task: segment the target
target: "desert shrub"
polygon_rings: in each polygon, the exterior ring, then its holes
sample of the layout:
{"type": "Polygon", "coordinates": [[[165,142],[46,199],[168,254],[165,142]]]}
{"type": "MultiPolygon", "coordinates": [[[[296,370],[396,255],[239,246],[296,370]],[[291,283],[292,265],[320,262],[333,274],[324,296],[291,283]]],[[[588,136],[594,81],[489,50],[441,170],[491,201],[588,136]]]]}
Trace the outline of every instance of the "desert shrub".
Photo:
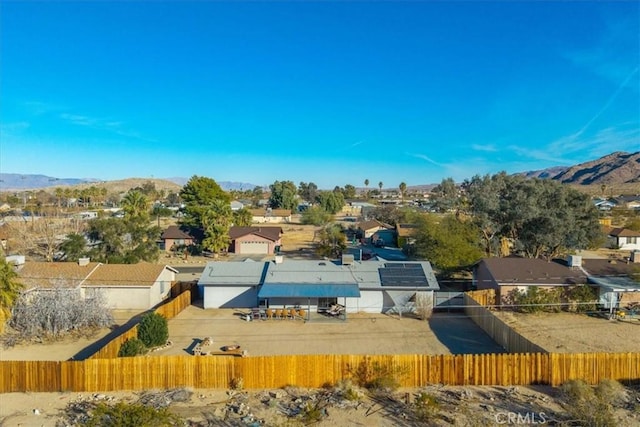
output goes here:
{"type": "Polygon", "coordinates": [[[167,342],[169,334],[167,320],[162,315],[152,312],[144,315],[141,320],[138,326],[138,339],[140,340],[149,348],[163,345],[167,342]]]}
{"type": "Polygon", "coordinates": [[[335,387],[336,390],[345,400],[354,401],[360,400],[362,396],[356,388],[353,383],[350,379],[346,379],[338,382],[335,387]]]}
{"type": "Polygon", "coordinates": [[[571,302],[575,304],[575,311],[579,312],[583,312],[594,311],[596,308],[596,302],[598,298],[596,293],[594,289],[587,285],[583,285],[577,286],[568,289],[566,297],[571,302]]]}
{"type": "Polygon", "coordinates": [[[323,407],[320,402],[307,402],[303,408],[302,407],[301,418],[304,424],[307,425],[319,422],[326,416],[327,412],[323,407]]]}
{"type": "Polygon", "coordinates": [[[158,427],[181,426],[185,425],[184,421],[177,416],[169,412],[167,408],[163,408],[157,409],[139,404],[131,404],[120,402],[114,405],[110,405],[103,403],[98,404],[96,408],[90,413],[84,425],[88,427],[100,427],[104,426],[113,427],[128,427],[132,426],[141,427],[158,427]]]}
{"type": "Polygon", "coordinates": [[[230,380],[229,384],[229,388],[232,390],[242,390],[244,387],[244,382],[242,377],[235,377],[230,380]]]}
{"type": "Polygon", "coordinates": [[[413,409],[416,417],[419,421],[425,422],[434,419],[437,415],[440,409],[439,403],[434,396],[425,392],[421,392],[417,397],[413,405],[413,409]]]}
{"type": "Polygon", "coordinates": [[[617,425],[614,415],[613,407],[621,400],[624,395],[624,387],[616,381],[610,380],[604,380],[595,387],[592,387],[582,380],[570,380],[561,387],[562,396],[565,403],[568,414],[574,422],[578,422],[584,425],[603,427],[613,427],[617,425]]]}
{"type": "Polygon", "coordinates": [[[390,392],[396,390],[400,385],[400,378],[407,373],[398,367],[388,365],[384,365],[376,361],[372,361],[367,356],[351,373],[355,381],[359,386],[364,387],[372,391],[381,392],[390,392]]]}
{"type": "Polygon", "coordinates": [[[561,289],[551,289],[547,290],[532,286],[525,291],[521,291],[516,288],[508,293],[508,299],[509,303],[515,305],[515,310],[526,313],[549,312],[557,312],[561,311],[561,289]]]}
{"type": "Polygon", "coordinates": [[[140,340],[136,338],[128,340],[122,344],[118,353],[118,357],[132,357],[144,354],[148,351],[144,343],[140,340]]]}

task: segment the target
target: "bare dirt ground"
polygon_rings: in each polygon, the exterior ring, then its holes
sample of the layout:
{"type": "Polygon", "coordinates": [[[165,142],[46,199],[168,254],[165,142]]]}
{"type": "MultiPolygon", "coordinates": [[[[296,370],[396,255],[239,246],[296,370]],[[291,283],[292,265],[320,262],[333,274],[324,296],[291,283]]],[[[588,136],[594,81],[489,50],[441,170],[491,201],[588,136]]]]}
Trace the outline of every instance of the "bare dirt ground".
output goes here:
{"type": "Polygon", "coordinates": [[[507,312],[494,312],[505,322],[528,339],[550,352],[572,353],[593,352],[636,352],[640,350],[640,321],[627,321],[609,320],[599,317],[591,317],[583,314],[561,313],[552,313],[530,314],[507,312]]]}
{"type": "MultiPolygon", "coordinates": [[[[26,342],[10,347],[4,347],[0,344],[0,360],[68,360],[82,350],[109,334],[112,329],[104,328],[94,331],[90,336],[68,336],[58,340],[46,340],[38,342],[26,342]]],[[[141,311],[132,310],[113,310],[114,321],[118,325],[122,325],[141,311]]]]}
{"type": "MultiPolygon", "coordinates": [[[[276,390],[242,391],[199,389],[180,389],[168,391],[90,393],[9,393],[0,395],[0,426],[33,426],[52,427],[62,425],[83,425],[79,421],[98,401],[113,404],[120,402],[134,403],[149,402],[148,396],[163,396],[153,407],[167,406],[171,412],[187,420],[188,426],[295,426],[314,425],[320,427],[353,426],[405,427],[422,425],[437,426],[491,426],[509,424],[540,424],[557,425],[572,418],[567,412],[567,404],[562,400],[559,389],[546,386],[518,387],[468,387],[433,385],[418,389],[404,389],[376,395],[354,386],[356,396],[350,400],[345,398],[344,387],[332,387],[320,390],[299,389],[291,387],[276,390]],[[433,404],[427,406],[428,410],[417,411],[419,393],[424,393],[433,398],[433,404]],[[71,408],[76,408],[72,419],[63,415],[71,408]]],[[[640,397],[639,389],[627,388],[622,390],[605,425],[625,427],[637,426],[640,421],[640,412],[637,401],[640,397]]]]}
{"type": "Polygon", "coordinates": [[[455,315],[448,320],[447,314],[436,314],[430,322],[412,318],[368,313],[348,314],[347,321],[325,318],[315,313],[310,322],[300,320],[255,320],[248,323],[244,318],[248,312],[230,309],[203,309],[192,305],[169,322],[169,337],[174,346],[152,353],[156,356],[192,354],[193,347],[206,337],[211,337],[215,348],[231,345],[238,345],[247,352],[249,356],[291,354],[449,354],[461,352],[474,353],[497,353],[503,350],[468,319],[455,315]],[[463,341],[459,339],[461,334],[468,338],[463,341]]]}

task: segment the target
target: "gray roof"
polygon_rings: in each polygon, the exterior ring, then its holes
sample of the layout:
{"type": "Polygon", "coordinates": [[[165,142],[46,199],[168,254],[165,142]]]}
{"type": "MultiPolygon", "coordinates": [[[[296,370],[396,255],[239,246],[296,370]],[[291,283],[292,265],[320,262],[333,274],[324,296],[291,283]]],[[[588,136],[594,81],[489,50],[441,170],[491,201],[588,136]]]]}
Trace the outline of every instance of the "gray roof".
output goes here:
{"type": "Polygon", "coordinates": [[[303,285],[332,286],[357,285],[359,289],[391,289],[396,290],[409,289],[438,290],[439,286],[429,262],[425,261],[416,262],[388,261],[383,260],[375,261],[356,261],[348,265],[343,265],[330,261],[286,260],[282,263],[268,262],[245,263],[241,262],[212,262],[208,263],[198,283],[200,285],[225,285],[232,286],[261,285],[265,286],[276,285],[280,286],[303,285]],[[383,270],[388,270],[390,265],[403,271],[411,269],[421,271],[423,275],[421,284],[400,280],[390,286],[386,286],[381,279],[383,270]]]}
{"type": "Polygon", "coordinates": [[[208,262],[198,282],[199,285],[240,285],[249,286],[258,285],[262,283],[267,267],[267,263],[257,262],[208,262]]]}

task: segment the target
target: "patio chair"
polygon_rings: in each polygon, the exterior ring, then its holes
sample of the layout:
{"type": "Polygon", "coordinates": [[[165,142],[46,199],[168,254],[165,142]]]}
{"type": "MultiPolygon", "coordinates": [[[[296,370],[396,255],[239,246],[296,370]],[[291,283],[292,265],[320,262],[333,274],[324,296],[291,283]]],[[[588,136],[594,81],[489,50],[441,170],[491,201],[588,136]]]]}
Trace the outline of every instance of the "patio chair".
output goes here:
{"type": "Polygon", "coordinates": [[[257,308],[252,308],[252,313],[251,313],[253,321],[254,320],[260,320],[261,316],[260,314],[260,310],[257,308]]]}
{"type": "Polygon", "coordinates": [[[282,319],[283,314],[283,310],[281,309],[276,309],[275,314],[276,319],[282,319]]]}
{"type": "Polygon", "coordinates": [[[272,309],[268,308],[266,311],[266,315],[267,319],[273,319],[274,313],[272,309]]]}
{"type": "Polygon", "coordinates": [[[306,311],[303,309],[301,309],[297,311],[296,318],[298,318],[302,320],[305,320],[306,318],[306,311]]]}

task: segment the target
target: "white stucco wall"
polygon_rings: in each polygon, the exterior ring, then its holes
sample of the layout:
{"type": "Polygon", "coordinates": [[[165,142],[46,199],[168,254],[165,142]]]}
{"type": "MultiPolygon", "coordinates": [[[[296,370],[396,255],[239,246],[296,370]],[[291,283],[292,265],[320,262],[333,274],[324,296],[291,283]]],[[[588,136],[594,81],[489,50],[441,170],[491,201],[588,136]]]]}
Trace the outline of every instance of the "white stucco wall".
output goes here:
{"type": "Polygon", "coordinates": [[[257,296],[257,291],[256,287],[248,286],[201,286],[201,290],[200,294],[203,295],[203,305],[205,309],[210,308],[247,308],[256,307],[258,303],[257,296]]]}
{"type": "Polygon", "coordinates": [[[383,292],[374,290],[370,291],[365,291],[361,290],[360,293],[361,294],[360,298],[346,298],[346,307],[348,312],[359,312],[378,313],[382,312],[383,302],[383,292]]]}

